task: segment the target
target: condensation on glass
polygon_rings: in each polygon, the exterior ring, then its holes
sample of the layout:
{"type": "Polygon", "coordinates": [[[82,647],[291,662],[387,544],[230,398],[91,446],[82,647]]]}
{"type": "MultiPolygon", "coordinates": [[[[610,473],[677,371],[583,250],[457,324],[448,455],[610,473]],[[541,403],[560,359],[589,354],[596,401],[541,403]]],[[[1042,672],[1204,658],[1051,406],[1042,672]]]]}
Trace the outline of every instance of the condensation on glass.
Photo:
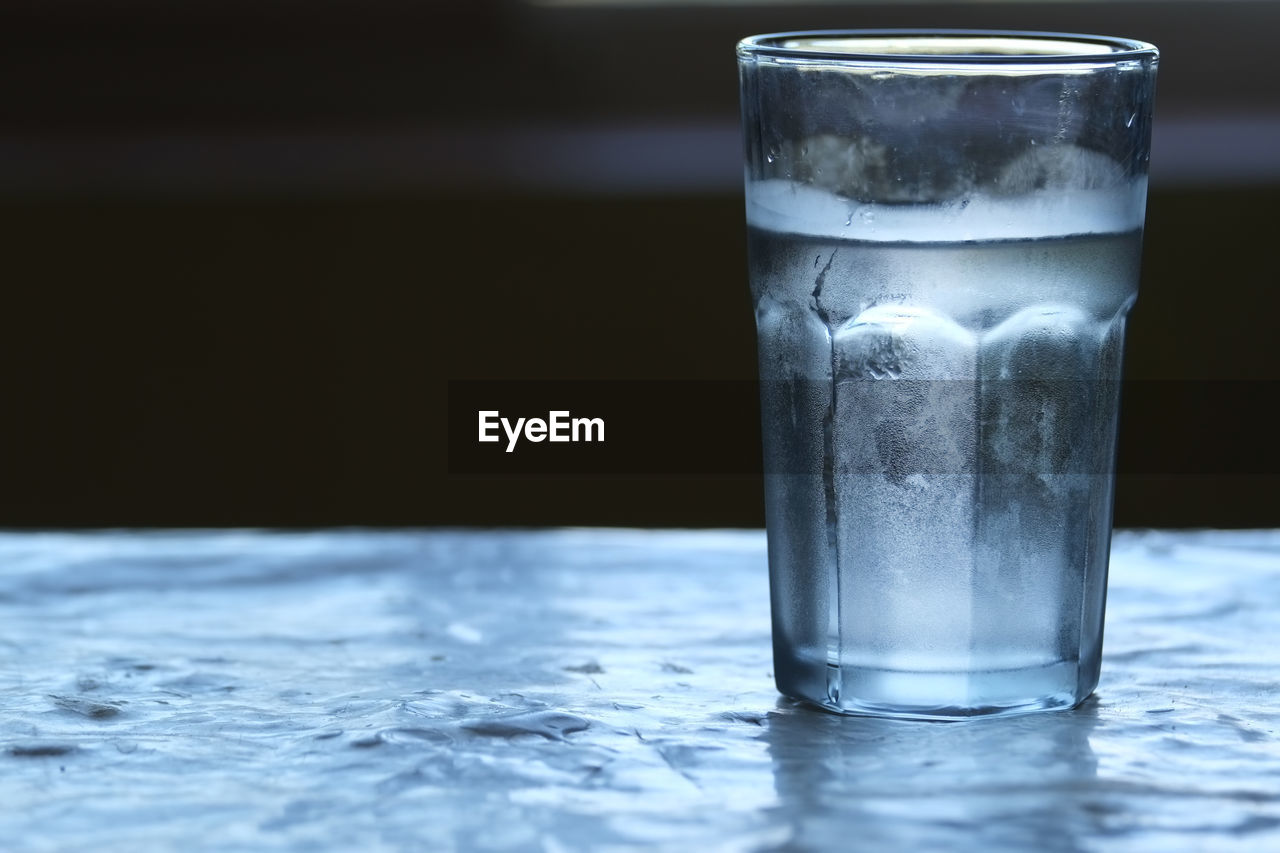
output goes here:
{"type": "Polygon", "coordinates": [[[1157,52],[1151,44],[1104,37],[1034,33],[862,32],[759,35],[738,44],[745,150],[750,282],[758,329],[776,680],[781,692],[841,712],[944,719],[1073,707],[1098,683],[1110,535],[1119,382],[1126,315],[1136,299],[1157,52]]]}

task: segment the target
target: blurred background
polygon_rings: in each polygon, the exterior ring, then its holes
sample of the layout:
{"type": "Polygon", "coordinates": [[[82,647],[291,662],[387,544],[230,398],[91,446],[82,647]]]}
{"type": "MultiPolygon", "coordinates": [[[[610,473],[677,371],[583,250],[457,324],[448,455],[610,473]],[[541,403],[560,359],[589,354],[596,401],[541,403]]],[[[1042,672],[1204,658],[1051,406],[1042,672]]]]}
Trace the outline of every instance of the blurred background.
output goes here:
{"type": "Polygon", "coordinates": [[[4,243],[0,526],[237,525],[763,525],[760,476],[502,478],[449,475],[446,436],[449,379],[748,379],[755,374],[754,325],[747,291],[734,42],[747,34],[798,28],[989,27],[1112,34],[1154,41],[1162,50],[1141,298],[1131,318],[1126,376],[1150,382],[1124,408],[1116,518],[1118,526],[1276,526],[1280,519],[1270,395],[1280,388],[1273,225],[1280,196],[1280,65],[1273,56],[1280,20],[1278,0],[1079,2],[796,3],[647,0],[91,0],[9,1],[0,11],[0,217],[4,243]]]}

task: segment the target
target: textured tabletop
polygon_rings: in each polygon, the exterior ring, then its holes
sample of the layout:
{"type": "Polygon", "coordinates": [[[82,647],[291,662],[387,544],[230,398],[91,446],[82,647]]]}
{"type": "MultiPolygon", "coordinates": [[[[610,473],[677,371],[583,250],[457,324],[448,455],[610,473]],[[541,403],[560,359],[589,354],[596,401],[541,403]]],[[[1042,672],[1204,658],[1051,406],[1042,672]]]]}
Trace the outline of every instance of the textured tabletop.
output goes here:
{"type": "Polygon", "coordinates": [[[956,723],[908,722],[836,717],[782,700],[772,686],[764,535],[758,532],[549,531],[465,533],[196,533],[12,534],[0,536],[0,848],[6,850],[313,849],[621,850],[652,846],[689,850],[1280,850],[1280,532],[1119,534],[1114,543],[1103,674],[1097,695],[1076,711],[956,723]]]}

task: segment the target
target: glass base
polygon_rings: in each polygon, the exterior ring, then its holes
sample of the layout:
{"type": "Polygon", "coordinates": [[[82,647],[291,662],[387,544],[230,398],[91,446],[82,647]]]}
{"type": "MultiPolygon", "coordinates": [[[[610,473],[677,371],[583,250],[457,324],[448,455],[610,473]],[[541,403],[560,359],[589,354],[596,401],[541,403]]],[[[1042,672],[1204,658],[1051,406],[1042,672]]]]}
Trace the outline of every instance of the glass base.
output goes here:
{"type": "Polygon", "coordinates": [[[928,720],[961,720],[987,716],[1002,716],[1073,708],[1089,696],[1096,683],[1080,684],[1078,662],[1061,661],[1049,664],[1012,669],[961,671],[913,671],[878,669],[846,665],[842,667],[831,664],[801,664],[786,672],[779,666],[777,682],[780,693],[838,714],[928,720]]]}

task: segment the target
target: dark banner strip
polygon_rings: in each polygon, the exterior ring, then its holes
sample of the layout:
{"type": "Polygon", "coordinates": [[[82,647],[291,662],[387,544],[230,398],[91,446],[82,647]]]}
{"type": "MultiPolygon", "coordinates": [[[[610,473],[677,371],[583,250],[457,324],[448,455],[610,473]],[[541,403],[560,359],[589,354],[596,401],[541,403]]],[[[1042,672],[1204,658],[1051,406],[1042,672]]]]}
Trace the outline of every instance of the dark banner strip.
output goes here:
{"type": "Polygon", "coordinates": [[[1112,449],[1106,445],[1105,411],[1118,392],[1121,402],[1117,468],[1124,475],[1268,475],[1280,473],[1280,456],[1269,424],[1280,381],[1128,381],[1118,384],[1057,380],[973,382],[907,380],[839,382],[833,400],[828,382],[680,381],[450,380],[448,390],[448,470],[451,475],[542,477],[571,476],[733,476],[769,473],[808,475],[821,473],[825,447],[845,448],[834,455],[842,476],[983,475],[1089,476],[1107,473],[1112,449]],[[767,458],[762,441],[762,392],[771,436],[767,458]]]}

